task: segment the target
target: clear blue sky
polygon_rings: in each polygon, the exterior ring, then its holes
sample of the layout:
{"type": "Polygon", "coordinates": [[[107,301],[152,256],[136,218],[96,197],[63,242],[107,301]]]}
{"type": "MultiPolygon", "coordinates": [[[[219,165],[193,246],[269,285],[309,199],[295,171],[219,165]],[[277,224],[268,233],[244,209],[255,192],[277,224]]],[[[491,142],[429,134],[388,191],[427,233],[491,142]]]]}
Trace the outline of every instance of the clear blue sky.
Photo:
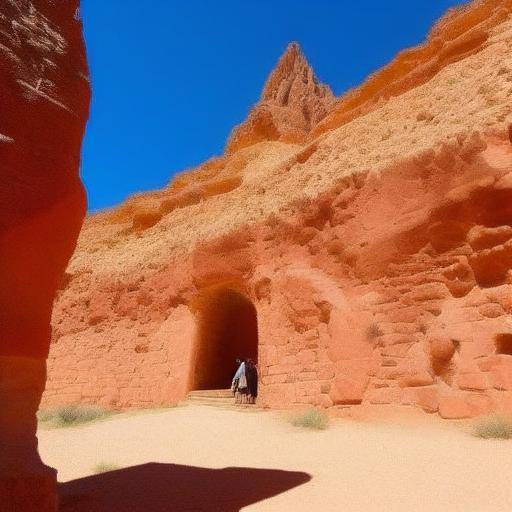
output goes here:
{"type": "Polygon", "coordinates": [[[329,84],[336,95],[358,84],[369,74],[388,62],[399,50],[422,41],[435,20],[449,7],[464,3],[460,0],[128,0],[81,0],[93,90],[93,102],[83,150],[82,173],[88,192],[89,210],[93,211],[117,204],[133,193],[163,187],[173,174],[221,153],[231,128],[244,119],[251,105],[257,101],[266,77],[289,42],[297,40],[321,80],[329,84]]]}

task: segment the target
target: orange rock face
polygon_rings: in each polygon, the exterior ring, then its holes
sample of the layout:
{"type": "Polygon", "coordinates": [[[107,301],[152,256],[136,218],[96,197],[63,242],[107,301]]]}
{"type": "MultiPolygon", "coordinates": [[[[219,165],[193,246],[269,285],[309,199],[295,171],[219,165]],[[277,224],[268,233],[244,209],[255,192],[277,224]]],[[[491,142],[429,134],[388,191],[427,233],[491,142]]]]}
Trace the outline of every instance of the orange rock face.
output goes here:
{"type": "Polygon", "coordinates": [[[76,19],[78,1],[56,3],[40,0],[27,1],[10,0],[0,5],[0,95],[2,99],[0,110],[0,280],[2,284],[0,296],[0,438],[2,453],[0,460],[0,493],[2,510],[55,511],[55,472],[42,464],[37,453],[36,426],[35,416],[45,384],[47,355],[51,336],[50,322],[53,299],[64,270],[72,253],[85,212],[85,197],[78,175],[79,154],[89,100],[89,89],[80,22],[76,19]]]}
{"type": "Polygon", "coordinates": [[[468,6],[450,10],[432,30],[426,42],[421,46],[403,51],[387,66],[375,73],[361,86],[351,91],[339,100],[329,114],[313,131],[312,137],[316,137],[320,134],[346,123],[378,107],[385,102],[431,80],[439,71],[453,63],[479,52],[488,41],[493,29],[507,18],[512,8],[512,2],[508,0],[475,0],[468,6]]]}
{"type": "Polygon", "coordinates": [[[227,143],[226,152],[229,154],[262,141],[275,140],[287,142],[303,142],[310,131],[317,123],[325,117],[333,104],[335,99],[329,87],[320,83],[296,43],[291,43],[266,82],[260,101],[251,111],[246,121],[234,129],[227,143]]]}
{"type": "Polygon", "coordinates": [[[319,86],[296,46],[289,48],[268,81],[261,101],[228,141],[228,153],[176,178],[167,189],[134,197],[116,209],[87,219],[56,304],[45,406],[82,402],[118,408],[171,404],[183,398],[189,390],[208,386],[229,387],[234,354],[257,356],[261,375],[259,404],[266,407],[302,407],[308,405],[337,409],[390,405],[416,408],[448,418],[467,417],[512,407],[512,384],[508,375],[512,361],[511,293],[512,195],[512,147],[510,143],[512,68],[512,25],[508,1],[479,1],[442,19],[424,46],[406,52],[352,93],[333,104],[328,90],[319,86]],[[258,129],[259,111],[270,113],[272,131],[258,129]]]}

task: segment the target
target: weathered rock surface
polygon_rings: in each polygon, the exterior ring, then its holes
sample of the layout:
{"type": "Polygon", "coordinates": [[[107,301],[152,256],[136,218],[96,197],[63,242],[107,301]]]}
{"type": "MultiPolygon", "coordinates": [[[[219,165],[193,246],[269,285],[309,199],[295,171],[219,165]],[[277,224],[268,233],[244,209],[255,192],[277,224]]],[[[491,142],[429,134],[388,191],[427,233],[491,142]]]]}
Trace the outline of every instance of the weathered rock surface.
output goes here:
{"type": "Polygon", "coordinates": [[[259,108],[270,108],[280,135],[254,135],[251,118],[234,132],[226,154],[179,176],[164,190],[136,196],[117,209],[88,217],[56,303],[46,406],[77,402],[99,403],[108,407],[137,407],[174,403],[209,376],[197,373],[219,359],[220,351],[204,351],[204,343],[220,347],[239,342],[241,356],[255,348],[246,343],[255,336],[245,300],[253,304],[257,321],[257,347],[261,378],[260,405],[273,407],[314,405],[337,409],[388,404],[419,408],[449,418],[512,408],[512,384],[508,375],[512,361],[511,295],[512,193],[512,148],[508,134],[512,119],[512,38],[511,1],[486,0],[448,14],[433,31],[424,46],[401,53],[393,63],[330,107],[330,93],[317,86],[296,47],[291,47],[268,82],[259,108]],[[247,321],[235,323],[239,305],[244,304],[247,321]],[[301,137],[287,139],[290,125],[301,137]]]}
{"type": "MultiPolygon", "coordinates": [[[[468,5],[457,9],[450,9],[432,30],[424,44],[401,52],[391,63],[371,76],[363,85],[351,91],[338,100],[337,104],[331,111],[315,128],[312,134],[313,138],[329,130],[340,126],[379,107],[391,98],[399,96],[431,80],[444,68],[479,52],[489,42],[494,28],[508,18],[512,4],[510,0],[476,0],[468,5]]],[[[418,117],[429,119],[429,113],[419,111],[418,117]]]]}
{"type": "Polygon", "coordinates": [[[313,71],[300,49],[297,43],[291,43],[270,75],[264,87],[260,101],[251,111],[246,121],[235,127],[227,143],[226,150],[228,154],[233,153],[245,147],[264,141],[303,142],[313,127],[326,116],[334,102],[335,98],[328,86],[319,82],[313,71]]]}
{"type": "Polygon", "coordinates": [[[44,387],[50,336],[51,309],[56,290],[74,247],[85,212],[85,195],[77,173],[81,142],[88,109],[89,89],[80,22],[76,18],[78,1],[54,2],[39,0],[6,0],[0,6],[0,172],[0,450],[0,509],[44,512],[56,510],[55,471],[43,465],[37,453],[36,413],[44,387]]]}

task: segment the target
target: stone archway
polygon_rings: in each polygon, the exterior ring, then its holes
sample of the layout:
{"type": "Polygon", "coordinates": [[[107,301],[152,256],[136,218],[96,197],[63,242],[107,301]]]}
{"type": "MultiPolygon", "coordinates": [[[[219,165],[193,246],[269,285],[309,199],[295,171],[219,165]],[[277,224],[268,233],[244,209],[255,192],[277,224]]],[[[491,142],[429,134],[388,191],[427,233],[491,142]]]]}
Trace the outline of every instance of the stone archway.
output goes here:
{"type": "Polygon", "coordinates": [[[258,348],[258,338],[257,313],[254,304],[243,294],[229,287],[223,286],[214,286],[202,292],[196,303],[196,313],[198,324],[196,346],[191,383],[192,390],[217,389],[224,389],[229,388],[236,366],[236,357],[251,358],[257,362],[258,348]]]}

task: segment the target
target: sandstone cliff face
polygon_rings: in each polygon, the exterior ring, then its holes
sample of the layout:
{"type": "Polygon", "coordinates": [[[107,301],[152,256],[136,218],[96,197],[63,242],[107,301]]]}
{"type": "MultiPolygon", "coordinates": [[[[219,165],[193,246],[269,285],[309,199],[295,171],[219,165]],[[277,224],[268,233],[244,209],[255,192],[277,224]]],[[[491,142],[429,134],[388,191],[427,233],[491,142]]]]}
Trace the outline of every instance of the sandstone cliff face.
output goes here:
{"type": "Polygon", "coordinates": [[[508,18],[512,5],[511,0],[479,0],[473,2],[468,6],[450,10],[435,26],[424,44],[401,52],[390,64],[369,77],[364,84],[343,96],[313,131],[312,138],[344,124],[379,107],[387,101],[429,81],[445,67],[480,51],[487,43],[495,27],[508,18]]]}
{"type": "Polygon", "coordinates": [[[44,467],[37,454],[36,425],[35,415],[44,386],[46,374],[45,360],[49,350],[51,309],[56,290],[74,247],[85,212],[85,197],[78,175],[80,147],[88,109],[89,89],[80,22],[76,18],[79,1],[53,2],[38,0],[5,0],[0,6],[0,167],[0,379],[0,443],[2,450],[0,461],[0,493],[2,510],[55,511],[55,471],[44,467]]]}
{"type": "MultiPolygon", "coordinates": [[[[120,207],[88,218],[59,296],[53,318],[54,331],[46,405],[84,401],[112,407],[135,407],[176,402],[197,385],[196,359],[205,345],[220,344],[244,298],[254,306],[257,318],[257,349],[261,375],[260,405],[271,407],[317,405],[341,412],[384,404],[416,407],[448,417],[464,417],[512,407],[510,299],[511,182],[512,156],[510,141],[512,74],[512,8],[507,2],[487,0],[450,14],[437,26],[425,46],[407,52],[356,91],[337,101],[321,121],[322,113],[294,141],[270,137],[255,138],[179,177],[164,190],[135,197],[120,207]],[[354,94],[374,100],[351,103],[354,94]],[[473,37],[484,26],[485,38],[473,37]]],[[[281,61],[263,96],[281,106],[288,87],[315,92],[314,86],[296,87],[296,66],[281,61]]],[[[250,320],[237,329],[254,335],[250,320]]],[[[293,103],[301,120],[303,102],[293,103]]],[[[310,105],[323,105],[320,92],[310,105]]],[[[252,350],[240,340],[240,352],[252,350]]]]}
{"type": "Polygon", "coordinates": [[[309,132],[329,111],[334,101],[334,97],[329,87],[319,83],[317,78],[301,51],[297,43],[291,43],[270,75],[265,85],[260,101],[250,112],[248,119],[234,129],[227,143],[226,153],[233,153],[243,148],[262,141],[277,140],[287,142],[303,142],[309,132]]]}

